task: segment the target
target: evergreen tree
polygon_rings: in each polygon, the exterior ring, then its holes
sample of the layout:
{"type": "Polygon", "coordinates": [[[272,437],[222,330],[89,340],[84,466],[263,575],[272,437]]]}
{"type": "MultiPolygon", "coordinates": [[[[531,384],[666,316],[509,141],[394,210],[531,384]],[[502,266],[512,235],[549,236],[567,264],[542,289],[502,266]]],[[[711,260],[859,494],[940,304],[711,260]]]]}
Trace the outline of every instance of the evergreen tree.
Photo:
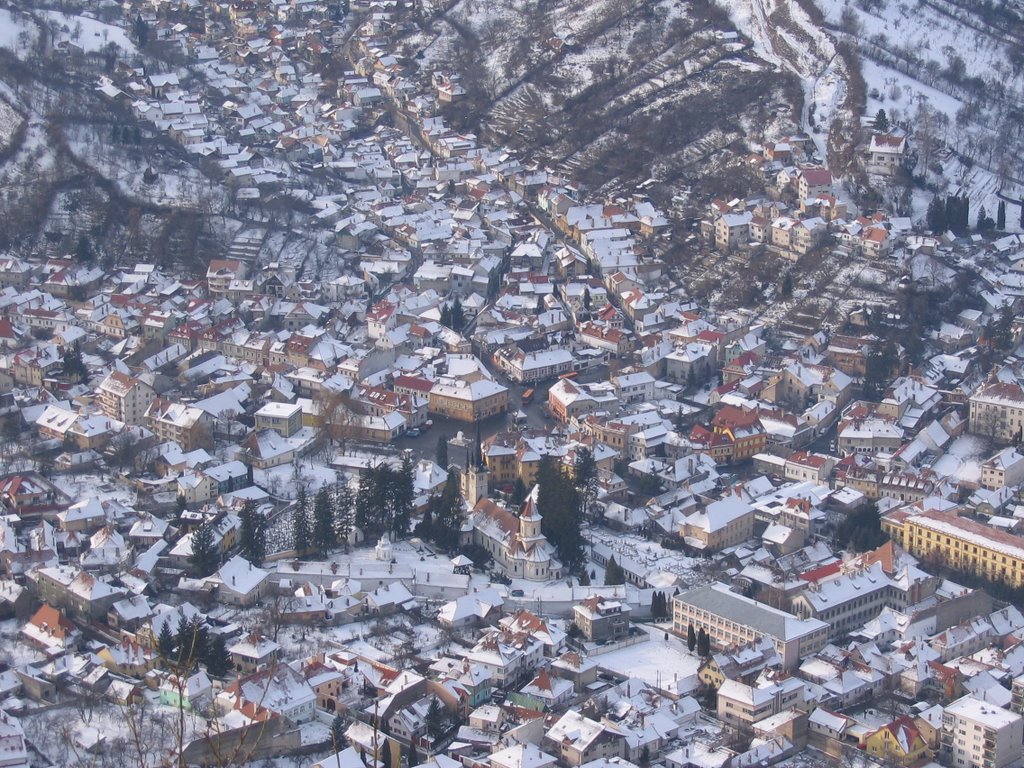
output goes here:
{"type": "Polygon", "coordinates": [[[356,526],[365,532],[369,541],[372,537],[377,516],[375,510],[380,502],[376,481],[377,475],[375,468],[371,467],[360,473],[355,502],[355,520],[356,526]]]}
{"type": "Polygon", "coordinates": [[[1022,203],[1020,207],[1019,220],[1019,226],[1024,230],[1024,203],[1022,203]]]}
{"type": "Polygon", "coordinates": [[[1006,205],[1004,200],[1000,200],[998,204],[996,223],[996,228],[1001,231],[1004,231],[1006,227],[1006,205]]]}
{"type": "Polygon", "coordinates": [[[380,754],[380,758],[383,768],[393,768],[393,763],[391,747],[389,738],[385,737],[380,754]]]}
{"type": "Polygon", "coordinates": [[[180,520],[181,516],[187,509],[187,502],[184,495],[178,494],[176,501],[176,517],[180,520]]]}
{"type": "Polygon", "coordinates": [[[84,234],[79,237],[76,248],[76,258],[79,262],[86,263],[91,263],[94,259],[94,255],[92,247],[87,237],[84,234]]]}
{"type": "Polygon", "coordinates": [[[149,36],[149,27],[146,21],[142,18],[141,14],[137,14],[136,18],[133,25],[133,29],[136,40],[138,44],[139,48],[145,48],[148,42],[149,36]]]}
{"type": "Polygon", "coordinates": [[[165,661],[170,661],[174,659],[175,639],[168,621],[164,621],[159,632],[157,640],[157,648],[161,658],[165,661]]]}
{"type": "Polygon", "coordinates": [[[787,271],[784,276],[781,288],[781,294],[783,298],[791,298],[793,291],[793,281],[791,273],[787,271]]]}
{"type": "Polygon", "coordinates": [[[591,578],[589,573],[585,568],[581,573],[578,578],[579,586],[591,586],[591,578]]]}
{"type": "Polygon", "coordinates": [[[435,461],[438,466],[444,470],[448,470],[448,445],[446,437],[442,434],[438,436],[435,454],[435,461]]]}
{"type": "Polygon", "coordinates": [[[196,666],[206,655],[208,639],[207,629],[203,619],[197,615],[190,620],[186,620],[184,616],[180,619],[177,630],[178,664],[184,672],[194,670],[196,666]]]}
{"type": "Polygon", "coordinates": [[[246,501],[239,515],[240,521],[240,544],[242,552],[246,559],[255,564],[259,564],[264,561],[266,554],[266,519],[256,508],[254,503],[251,499],[246,501]]]}
{"type": "Polygon", "coordinates": [[[191,541],[192,551],[189,561],[194,572],[201,578],[207,577],[215,570],[219,563],[219,555],[214,540],[213,526],[208,522],[204,522],[193,532],[191,541]]]}
{"type": "Polygon", "coordinates": [[[591,449],[587,447],[580,447],[576,452],[573,471],[573,477],[579,496],[581,517],[585,520],[590,518],[595,511],[599,487],[597,466],[591,449]]]}
{"type": "Polygon", "coordinates": [[[650,750],[649,745],[645,744],[642,749],[640,754],[639,759],[638,765],[642,768],[647,768],[650,764],[650,750]]]}
{"type": "Polygon", "coordinates": [[[434,509],[437,505],[436,498],[432,496],[428,502],[422,518],[418,524],[414,527],[414,534],[421,539],[429,541],[433,541],[435,528],[433,519],[434,509]]]}
{"type": "Polygon", "coordinates": [[[337,546],[332,503],[327,487],[322,487],[317,493],[314,501],[313,516],[312,542],[314,547],[322,557],[337,546]]]}
{"type": "Polygon", "coordinates": [[[62,365],[64,375],[70,379],[80,382],[84,382],[88,377],[88,370],[84,362],[81,351],[80,344],[76,341],[72,346],[66,349],[63,356],[62,365]]]}
{"type": "Polygon", "coordinates": [[[702,626],[698,632],[697,641],[697,653],[702,657],[707,657],[710,653],[710,637],[702,626]]]}
{"type": "Polygon", "coordinates": [[[873,126],[874,130],[880,133],[888,133],[890,126],[885,110],[880,108],[876,114],[873,126]]]}
{"type": "Polygon", "coordinates": [[[447,550],[452,550],[458,546],[462,521],[462,498],[460,490],[458,474],[454,470],[450,470],[446,482],[444,490],[433,505],[434,510],[432,540],[439,546],[447,550]]]}
{"type": "Polygon", "coordinates": [[[556,549],[559,558],[569,572],[574,572],[584,563],[584,552],[579,494],[573,482],[551,456],[544,456],[539,465],[537,477],[538,492],[537,506],[542,519],[542,532],[556,549]]]}
{"type": "Polygon", "coordinates": [[[330,729],[331,743],[331,748],[336,752],[342,751],[345,747],[345,721],[341,714],[336,714],[331,723],[330,729]]]}
{"type": "Polygon", "coordinates": [[[432,697],[425,719],[427,731],[431,738],[435,742],[444,735],[447,727],[447,717],[437,697],[432,697]]]}
{"type": "Polygon", "coordinates": [[[978,212],[978,216],[976,225],[978,232],[984,232],[990,229],[993,223],[991,219],[987,215],[986,207],[981,206],[978,212]]]}
{"type": "Polygon", "coordinates": [[[592,299],[591,294],[589,288],[585,288],[583,293],[582,304],[585,309],[589,311],[591,309],[592,299]]]}
{"type": "Polygon", "coordinates": [[[215,634],[207,641],[204,657],[204,662],[208,675],[215,677],[225,677],[232,669],[232,661],[224,637],[219,634],[215,634]]]}
{"type": "Polygon", "coordinates": [[[513,487],[511,498],[511,503],[515,506],[521,506],[525,500],[528,492],[526,486],[521,477],[517,477],[513,487]]]}
{"type": "Polygon", "coordinates": [[[456,297],[451,310],[451,321],[453,330],[462,331],[466,321],[464,308],[459,297],[456,297]]]}
{"type": "Polygon", "coordinates": [[[340,483],[336,487],[334,497],[334,519],[335,541],[348,550],[349,542],[352,531],[354,510],[354,499],[349,483],[345,481],[340,483]]]}
{"type": "Polygon", "coordinates": [[[607,562],[604,582],[605,586],[621,585],[624,584],[625,578],[623,570],[616,561],[614,556],[611,556],[607,562]]]}
{"type": "Polygon", "coordinates": [[[452,315],[452,311],[448,304],[444,304],[441,309],[440,320],[441,325],[449,328],[453,328],[452,315]]]}
{"type": "Polygon", "coordinates": [[[310,536],[308,516],[308,501],[304,487],[300,486],[298,495],[292,516],[292,529],[293,547],[299,555],[306,553],[310,546],[310,536]]]}
{"type": "Polygon", "coordinates": [[[687,646],[689,651],[693,652],[696,646],[697,642],[697,636],[694,627],[692,623],[688,625],[687,636],[687,646]]]}
{"type": "Polygon", "coordinates": [[[420,764],[419,758],[414,741],[411,741],[407,751],[408,764],[409,768],[414,768],[420,764]]]}
{"type": "Polygon", "coordinates": [[[392,500],[391,529],[396,538],[403,537],[408,533],[414,508],[415,497],[414,484],[414,467],[410,452],[406,452],[403,456],[402,463],[398,471],[393,473],[391,478],[392,488],[391,496],[392,500]]]}

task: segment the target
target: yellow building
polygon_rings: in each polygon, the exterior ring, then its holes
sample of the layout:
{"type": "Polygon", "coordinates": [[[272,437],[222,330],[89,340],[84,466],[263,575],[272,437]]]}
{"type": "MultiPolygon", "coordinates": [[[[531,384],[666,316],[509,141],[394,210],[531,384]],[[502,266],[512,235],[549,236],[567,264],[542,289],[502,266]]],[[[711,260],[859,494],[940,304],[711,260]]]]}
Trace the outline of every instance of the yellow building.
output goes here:
{"type": "Polygon", "coordinates": [[[156,667],[159,660],[159,653],[132,640],[125,639],[121,643],[104,647],[96,654],[101,660],[105,667],[118,674],[139,678],[156,667]]]}
{"type": "Polygon", "coordinates": [[[955,569],[970,572],[993,581],[1000,581],[1015,587],[1024,586],[1024,538],[951,513],[932,510],[919,511],[914,508],[905,508],[886,515],[881,522],[882,528],[894,542],[915,557],[938,562],[955,569]]]}
{"type": "Polygon", "coordinates": [[[889,764],[909,766],[923,763],[930,758],[930,752],[926,741],[911,718],[903,716],[877,730],[866,735],[863,741],[863,747],[867,753],[889,764]]]}
{"type": "Polygon", "coordinates": [[[428,396],[428,410],[432,413],[459,421],[474,423],[492,416],[505,413],[508,407],[508,389],[494,381],[484,378],[471,381],[460,379],[440,379],[431,389],[428,396]]]}

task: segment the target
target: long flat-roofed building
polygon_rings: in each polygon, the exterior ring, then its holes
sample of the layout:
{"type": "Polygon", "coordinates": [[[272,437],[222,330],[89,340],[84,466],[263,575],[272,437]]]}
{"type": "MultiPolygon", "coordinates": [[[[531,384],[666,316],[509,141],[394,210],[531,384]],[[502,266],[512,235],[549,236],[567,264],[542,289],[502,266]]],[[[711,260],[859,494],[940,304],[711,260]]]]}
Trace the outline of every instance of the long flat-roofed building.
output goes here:
{"type": "Polygon", "coordinates": [[[773,641],[786,670],[797,669],[802,657],[813,654],[824,648],[828,640],[829,624],[813,618],[801,619],[789,613],[773,608],[731,591],[726,584],[718,583],[694,589],[673,598],[673,632],[685,636],[691,623],[697,632],[702,628],[708,633],[713,646],[722,649],[741,645],[766,636],[773,641]]]}

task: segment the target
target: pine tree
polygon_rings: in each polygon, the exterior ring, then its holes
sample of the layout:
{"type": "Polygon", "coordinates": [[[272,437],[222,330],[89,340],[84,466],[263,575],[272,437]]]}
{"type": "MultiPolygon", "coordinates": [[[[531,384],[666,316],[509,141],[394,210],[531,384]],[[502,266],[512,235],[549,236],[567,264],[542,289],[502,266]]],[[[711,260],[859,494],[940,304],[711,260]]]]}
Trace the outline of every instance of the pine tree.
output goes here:
{"type": "Polygon", "coordinates": [[[573,477],[579,497],[581,515],[584,520],[589,519],[595,510],[598,493],[598,472],[596,462],[590,448],[584,446],[577,449],[573,469],[573,477]]]}
{"type": "Polygon", "coordinates": [[[345,721],[341,714],[336,714],[331,723],[330,729],[331,741],[331,747],[336,753],[342,751],[345,747],[345,721]]]}
{"type": "Polygon", "coordinates": [[[428,510],[431,522],[430,537],[438,546],[448,551],[454,550],[458,546],[462,520],[462,499],[460,491],[458,474],[453,469],[449,472],[443,492],[438,496],[432,498],[428,510]]]}
{"type": "Polygon", "coordinates": [[[998,204],[996,223],[996,228],[1001,231],[1004,231],[1006,227],[1006,205],[1004,200],[1000,200],[998,204]]]}
{"type": "Polygon", "coordinates": [[[204,657],[204,662],[208,675],[215,677],[223,677],[231,671],[232,663],[230,654],[223,636],[215,633],[207,642],[204,657]]]}
{"type": "Polygon", "coordinates": [[[262,563],[266,555],[266,519],[256,508],[254,503],[251,499],[246,501],[239,515],[240,521],[240,544],[242,552],[246,559],[255,564],[262,563]]]}
{"type": "Polygon", "coordinates": [[[355,502],[355,522],[357,527],[364,531],[368,540],[372,539],[373,535],[380,532],[376,529],[378,515],[377,511],[381,504],[381,493],[379,493],[377,480],[378,474],[375,467],[369,467],[360,474],[355,502]]]}
{"type": "Polygon", "coordinates": [[[293,549],[300,555],[305,554],[310,546],[310,537],[308,515],[308,501],[304,487],[300,487],[298,496],[292,515],[292,527],[293,549]]]}
{"type": "Polygon", "coordinates": [[[584,569],[579,576],[578,579],[579,586],[591,586],[591,580],[588,570],[584,569]]]}
{"type": "Polygon", "coordinates": [[[380,754],[380,758],[383,768],[393,768],[392,752],[389,738],[385,737],[383,745],[380,754]]]}
{"type": "Polygon", "coordinates": [[[698,632],[697,641],[697,654],[704,658],[710,654],[710,640],[709,636],[702,626],[698,632]]]}
{"type": "Polygon", "coordinates": [[[880,108],[876,114],[873,126],[874,130],[880,133],[888,133],[890,126],[885,110],[880,108]]]}
{"type": "Polygon", "coordinates": [[[77,244],[75,253],[77,261],[84,263],[91,263],[94,259],[94,255],[92,247],[87,237],[84,234],[79,237],[77,244]]]}
{"type": "Polygon", "coordinates": [[[407,751],[407,756],[409,768],[414,768],[420,764],[418,754],[414,742],[411,741],[407,751]]]}
{"type": "Polygon", "coordinates": [[[195,615],[190,621],[183,616],[179,622],[177,630],[178,664],[183,670],[193,670],[196,666],[206,655],[208,639],[207,629],[203,619],[195,615]]]}
{"type": "Polygon", "coordinates": [[[396,538],[405,536],[409,529],[414,508],[414,468],[410,453],[406,452],[403,456],[402,463],[398,471],[392,473],[391,480],[392,487],[391,496],[392,501],[391,524],[391,529],[396,538]]]}
{"type": "Polygon", "coordinates": [[[607,562],[604,582],[605,586],[624,585],[624,573],[622,569],[618,564],[612,555],[607,562]]]}
{"type": "Polygon", "coordinates": [[[157,647],[161,658],[165,661],[171,661],[174,657],[175,643],[175,639],[168,621],[165,620],[162,625],[157,640],[157,647]]]}
{"type": "Polygon", "coordinates": [[[313,516],[312,542],[314,547],[321,556],[325,555],[336,547],[336,536],[331,499],[327,487],[322,487],[315,496],[313,516]]]}
{"type": "Polygon", "coordinates": [[[436,742],[444,733],[446,729],[446,715],[438,699],[432,698],[425,718],[426,728],[432,740],[436,742]]]}
{"type": "Polygon", "coordinates": [[[591,294],[589,288],[585,288],[583,293],[582,304],[585,309],[589,311],[591,309],[592,299],[591,294]]]}
{"type": "Polygon", "coordinates": [[[335,541],[347,550],[352,531],[354,510],[354,500],[351,488],[347,481],[338,484],[336,488],[333,501],[334,505],[333,513],[334,517],[335,541]]]}
{"type": "Polygon", "coordinates": [[[792,275],[788,270],[784,276],[781,288],[781,295],[785,298],[791,298],[793,291],[793,282],[792,275]]]}
{"type": "Polygon", "coordinates": [[[456,297],[452,306],[451,315],[452,329],[458,331],[463,330],[466,321],[464,308],[459,297],[456,297]]]}
{"type": "Polygon", "coordinates": [[[642,749],[640,754],[639,759],[638,765],[642,768],[647,768],[650,764],[650,750],[649,745],[645,744],[642,749]]]}
{"type": "Polygon", "coordinates": [[[76,341],[73,345],[65,350],[63,357],[62,364],[63,372],[68,378],[83,382],[88,378],[88,369],[84,362],[79,343],[76,341]]]}
{"type": "Polygon", "coordinates": [[[449,328],[453,328],[452,315],[451,307],[447,304],[444,304],[441,309],[440,320],[441,325],[449,328]]]}
{"type": "Polygon", "coordinates": [[[435,455],[435,462],[441,469],[446,470],[448,469],[448,445],[446,437],[442,434],[438,437],[435,455]]]}
{"type": "Polygon", "coordinates": [[[1024,203],[1022,203],[1020,207],[1019,220],[1019,226],[1024,230],[1024,203]]]}
{"type": "Polygon", "coordinates": [[[538,494],[537,506],[542,519],[542,531],[549,541],[557,550],[559,559],[569,572],[576,572],[584,561],[584,543],[582,535],[582,522],[580,496],[573,482],[551,456],[544,456],[540,462],[537,475],[538,494]]]}
{"type": "Polygon", "coordinates": [[[215,570],[219,562],[219,554],[215,545],[213,526],[208,522],[204,522],[193,532],[191,541],[192,553],[189,559],[190,564],[196,574],[201,578],[208,576],[215,570]]]}
{"type": "Polygon", "coordinates": [[[511,503],[515,506],[521,506],[526,499],[527,489],[521,477],[517,477],[513,487],[511,498],[511,503]]]}
{"type": "Polygon", "coordinates": [[[688,625],[687,636],[687,646],[689,651],[693,652],[696,646],[697,642],[697,636],[694,627],[692,623],[688,625]]]}

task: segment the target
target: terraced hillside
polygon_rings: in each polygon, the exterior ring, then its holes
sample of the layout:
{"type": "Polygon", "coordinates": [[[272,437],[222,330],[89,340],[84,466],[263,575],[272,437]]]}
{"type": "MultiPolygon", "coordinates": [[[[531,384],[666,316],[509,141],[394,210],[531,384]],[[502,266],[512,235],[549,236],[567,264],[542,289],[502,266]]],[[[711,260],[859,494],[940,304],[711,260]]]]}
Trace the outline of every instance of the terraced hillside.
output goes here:
{"type": "Polygon", "coordinates": [[[566,170],[589,186],[615,193],[650,178],[680,187],[708,180],[731,156],[722,149],[739,148],[738,140],[754,130],[760,137],[774,126],[791,131],[799,122],[802,93],[797,79],[755,56],[748,40],[735,32],[726,14],[702,0],[643,0],[627,3],[610,0],[494,0],[458,0],[432,20],[420,39],[410,40],[423,66],[456,66],[471,97],[461,106],[468,126],[482,130],[487,137],[566,170]]]}

